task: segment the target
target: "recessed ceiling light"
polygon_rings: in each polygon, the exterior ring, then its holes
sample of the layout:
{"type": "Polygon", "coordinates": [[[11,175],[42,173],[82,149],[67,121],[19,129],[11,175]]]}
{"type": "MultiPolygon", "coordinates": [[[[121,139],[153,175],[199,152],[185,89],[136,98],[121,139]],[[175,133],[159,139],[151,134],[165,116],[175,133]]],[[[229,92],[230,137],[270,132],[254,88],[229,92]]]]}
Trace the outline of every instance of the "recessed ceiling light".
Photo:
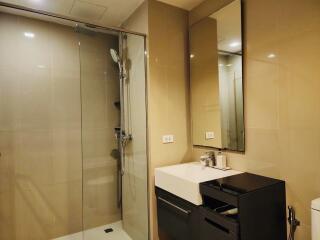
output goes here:
{"type": "Polygon", "coordinates": [[[190,54],[190,57],[191,59],[195,57],[195,55],[194,54],[190,54]]]}
{"type": "Polygon", "coordinates": [[[232,66],[232,64],[228,64],[225,66],[230,67],[232,66]]]}
{"type": "Polygon", "coordinates": [[[233,42],[228,45],[233,48],[240,46],[242,44],[239,42],[233,42]]]}
{"type": "Polygon", "coordinates": [[[43,69],[47,67],[44,65],[40,65],[42,64],[36,66],[41,69],[43,69]]]}
{"type": "Polygon", "coordinates": [[[35,34],[31,32],[24,32],[24,36],[28,38],[34,38],[35,36],[35,34]]]}
{"type": "Polygon", "coordinates": [[[270,53],[267,57],[271,59],[276,57],[277,56],[273,53],[270,53]]]}

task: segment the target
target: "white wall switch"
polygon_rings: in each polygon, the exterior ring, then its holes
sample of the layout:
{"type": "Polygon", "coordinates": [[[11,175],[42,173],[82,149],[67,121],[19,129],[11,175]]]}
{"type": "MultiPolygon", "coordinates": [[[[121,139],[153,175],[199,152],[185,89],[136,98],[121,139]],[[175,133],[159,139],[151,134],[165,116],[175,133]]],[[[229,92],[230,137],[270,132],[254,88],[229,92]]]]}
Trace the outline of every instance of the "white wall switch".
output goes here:
{"type": "Polygon", "coordinates": [[[170,143],[174,143],[174,136],[172,135],[163,135],[162,140],[163,143],[165,144],[170,143]]]}
{"type": "Polygon", "coordinates": [[[207,140],[214,139],[215,138],[214,133],[215,132],[206,132],[205,135],[205,139],[207,140]]]}

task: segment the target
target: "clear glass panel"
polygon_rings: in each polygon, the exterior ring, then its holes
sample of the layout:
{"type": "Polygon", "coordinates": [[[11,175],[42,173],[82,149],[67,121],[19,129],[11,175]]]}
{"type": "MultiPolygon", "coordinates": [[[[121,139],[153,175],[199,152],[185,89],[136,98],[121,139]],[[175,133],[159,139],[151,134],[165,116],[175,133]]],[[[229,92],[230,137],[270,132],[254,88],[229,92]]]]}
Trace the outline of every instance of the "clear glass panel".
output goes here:
{"type": "Polygon", "coordinates": [[[0,239],[13,240],[41,240],[55,238],[82,230],[82,167],[81,142],[80,70],[78,40],[73,28],[57,24],[4,13],[0,13],[0,149],[1,153],[0,162],[0,239]]]}
{"type": "Polygon", "coordinates": [[[148,239],[147,176],[146,135],[145,73],[144,56],[144,38],[140,36],[120,34],[112,32],[97,32],[90,28],[78,28],[80,43],[82,119],[83,176],[83,213],[84,239],[89,240],[103,239],[107,237],[113,240],[141,240],[148,239]],[[124,143],[124,138],[129,135],[133,137],[124,143]],[[110,53],[111,49],[115,50],[113,59],[110,53]],[[122,161],[120,152],[124,153],[122,161]],[[104,233],[107,228],[110,233],[104,233]],[[116,63],[117,58],[121,61],[116,63]]]}
{"type": "Polygon", "coordinates": [[[25,240],[44,240],[48,239],[63,240],[97,240],[102,239],[141,240],[148,239],[147,174],[146,139],[145,71],[144,58],[144,37],[129,34],[125,37],[117,32],[102,32],[83,27],[74,28],[75,23],[69,22],[52,23],[52,18],[35,19],[0,12],[0,187],[0,239],[25,240]],[[124,172],[121,176],[119,138],[115,138],[121,127],[123,134],[133,135],[124,150],[123,166],[124,172]],[[126,77],[120,78],[119,65],[112,60],[109,49],[113,49],[120,53],[121,64],[126,77]],[[119,124],[122,111],[123,125],[119,124]],[[106,228],[114,232],[105,233],[106,228]]]}
{"type": "MultiPolygon", "coordinates": [[[[119,102],[119,72],[117,66],[112,60],[109,52],[110,48],[118,50],[118,45],[119,39],[117,34],[108,34],[91,31],[90,29],[78,28],[80,44],[81,82],[82,118],[82,139],[83,161],[83,224],[84,230],[92,229],[116,222],[121,220],[121,210],[117,202],[118,190],[118,158],[114,156],[113,152],[118,150],[117,141],[115,137],[115,128],[120,126],[120,111],[116,103],[119,102]]],[[[85,239],[95,239],[92,234],[92,230],[84,233],[85,239]]]]}
{"type": "Polygon", "coordinates": [[[123,179],[123,224],[124,228],[133,240],[148,240],[148,193],[147,182],[148,172],[146,146],[146,96],[145,91],[146,87],[145,74],[145,46],[143,37],[130,34],[122,36],[122,43],[123,57],[125,64],[126,79],[124,82],[124,114],[125,118],[124,125],[124,129],[126,133],[132,136],[132,141],[130,141],[125,150],[125,169],[123,179]]]}

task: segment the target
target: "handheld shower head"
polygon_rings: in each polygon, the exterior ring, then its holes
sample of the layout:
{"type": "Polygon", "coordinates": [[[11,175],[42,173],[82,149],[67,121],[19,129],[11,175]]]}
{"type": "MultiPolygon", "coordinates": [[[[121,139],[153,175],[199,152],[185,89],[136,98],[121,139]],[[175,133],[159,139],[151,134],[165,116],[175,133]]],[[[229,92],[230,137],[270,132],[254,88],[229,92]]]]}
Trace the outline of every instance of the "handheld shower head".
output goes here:
{"type": "Polygon", "coordinates": [[[110,49],[110,53],[112,58],[115,63],[120,63],[120,58],[116,50],[112,49],[110,49]]]}
{"type": "Polygon", "coordinates": [[[110,51],[111,56],[114,62],[118,64],[120,74],[121,78],[126,79],[127,76],[125,66],[125,62],[123,63],[118,54],[117,51],[111,48],[110,51]]]}

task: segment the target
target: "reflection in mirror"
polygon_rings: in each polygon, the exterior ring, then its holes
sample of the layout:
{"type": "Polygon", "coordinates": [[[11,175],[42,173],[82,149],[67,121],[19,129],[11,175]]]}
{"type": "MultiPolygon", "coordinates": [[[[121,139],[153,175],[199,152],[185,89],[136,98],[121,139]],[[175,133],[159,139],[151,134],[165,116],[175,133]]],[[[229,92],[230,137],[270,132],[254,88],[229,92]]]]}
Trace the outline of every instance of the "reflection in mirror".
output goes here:
{"type": "Polygon", "coordinates": [[[199,146],[204,146],[237,151],[244,151],[244,132],[242,66],[241,2],[242,1],[236,0],[191,26],[190,31],[190,59],[191,95],[191,103],[193,144],[199,146]]]}

